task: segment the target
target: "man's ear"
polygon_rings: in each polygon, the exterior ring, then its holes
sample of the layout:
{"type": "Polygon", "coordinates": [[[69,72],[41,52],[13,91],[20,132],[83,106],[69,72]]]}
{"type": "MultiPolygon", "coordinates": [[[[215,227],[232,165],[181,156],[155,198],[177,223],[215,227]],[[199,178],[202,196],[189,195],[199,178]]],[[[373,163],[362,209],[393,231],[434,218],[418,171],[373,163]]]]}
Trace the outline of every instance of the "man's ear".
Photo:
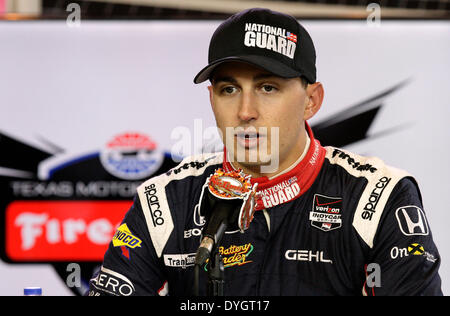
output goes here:
{"type": "Polygon", "coordinates": [[[209,92],[209,97],[211,106],[213,107],[213,86],[211,85],[207,87],[209,92]]]}
{"type": "Polygon", "coordinates": [[[305,109],[303,118],[305,121],[313,117],[319,110],[322,104],[324,97],[324,90],[322,84],[319,82],[317,82],[313,84],[309,84],[306,89],[306,95],[307,93],[305,109]]]}

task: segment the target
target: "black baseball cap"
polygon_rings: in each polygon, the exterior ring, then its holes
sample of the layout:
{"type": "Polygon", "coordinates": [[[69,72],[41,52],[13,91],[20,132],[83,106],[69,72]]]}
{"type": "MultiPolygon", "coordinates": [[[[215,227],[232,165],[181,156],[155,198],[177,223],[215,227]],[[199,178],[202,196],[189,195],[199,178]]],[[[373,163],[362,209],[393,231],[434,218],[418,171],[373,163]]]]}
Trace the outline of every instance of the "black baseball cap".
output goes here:
{"type": "Polygon", "coordinates": [[[240,61],[252,64],[260,67],[271,73],[284,78],[304,77],[310,83],[316,82],[316,55],[314,45],[310,36],[303,26],[292,16],[267,9],[259,8],[252,8],[232,15],[219,26],[214,33],[210,42],[208,60],[209,64],[198,73],[194,79],[194,83],[200,83],[208,80],[216,67],[226,62],[235,61],[240,61]]]}

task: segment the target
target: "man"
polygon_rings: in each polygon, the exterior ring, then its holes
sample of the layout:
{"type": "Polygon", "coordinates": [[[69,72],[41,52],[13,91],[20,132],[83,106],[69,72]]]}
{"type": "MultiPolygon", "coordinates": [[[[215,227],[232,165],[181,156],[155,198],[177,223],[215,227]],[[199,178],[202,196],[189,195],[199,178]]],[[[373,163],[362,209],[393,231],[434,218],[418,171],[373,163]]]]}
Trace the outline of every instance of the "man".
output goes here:
{"type": "MultiPolygon", "coordinates": [[[[222,256],[224,267],[224,295],[442,295],[438,272],[440,258],[424,213],[419,190],[414,178],[404,171],[387,166],[379,158],[367,158],[333,147],[322,147],[306,123],[321,107],[324,94],[323,86],[316,81],[315,52],[313,43],[307,32],[293,17],[263,9],[250,9],[232,16],[219,26],[211,40],[209,51],[209,64],[193,79],[196,84],[210,79],[209,95],[214,114],[225,145],[225,152],[189,157],[165,174],[148,180],[139,187],[134,203],[116,233],[105,256],[103,265],[98,275],[91,280],[90,295],[191,295],[196,279],[194,265],[205,221],[201,211],[205,186],[217,173],[236,174],[241,170],[256,193],[254,202],[256,210],[250,225],[242,230],[228,229],[214,249],[222,256]]],[[[198,290],[200,295],[206,294],[207,264],[199,274],[198,290]]],[[[230,181],[227,189],[237,188],[230,181]]]]}

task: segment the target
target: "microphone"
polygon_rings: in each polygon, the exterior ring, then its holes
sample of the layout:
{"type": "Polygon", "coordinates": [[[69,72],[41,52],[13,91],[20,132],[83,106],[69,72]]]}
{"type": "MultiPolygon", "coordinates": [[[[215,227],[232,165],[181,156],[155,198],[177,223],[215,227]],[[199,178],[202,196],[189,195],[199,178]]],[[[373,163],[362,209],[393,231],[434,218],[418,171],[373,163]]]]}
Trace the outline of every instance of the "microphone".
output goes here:
{"type": "Polygon", "coordinates": [[[195,265],[203,265],[210,256],[217,245],[221,243],[222,238],[227,228],[237,228],[243,233],[249,226],[253,218],[255,210],[255,197],[257,184],[252,186],[250,182],[250,176],[244,174],[240,171],[224,172],[220,167],[213,175],[209,177],[203,186],[198,209],[200,215],[205,217],[206,223],[202,232],[202,237],[195,259],[195,265]]]}
{"type": "Polygon", "coordinates": [[[202,203],[206,214],[206,222],[205,227],[202,232],[202,239],[195,259],[195,263],[201,265],[209,258],[215,245],[220,244],[222,238],[227,228],[233,223],[237,221],[237,217],[239,213],[242,202],[239,200],[233,200],[229,201],[215,197],[208,191],[206,191],[206,199],[209,203],[202,203]],[[206,207],[207,204],[210,207],[206,207]]]}

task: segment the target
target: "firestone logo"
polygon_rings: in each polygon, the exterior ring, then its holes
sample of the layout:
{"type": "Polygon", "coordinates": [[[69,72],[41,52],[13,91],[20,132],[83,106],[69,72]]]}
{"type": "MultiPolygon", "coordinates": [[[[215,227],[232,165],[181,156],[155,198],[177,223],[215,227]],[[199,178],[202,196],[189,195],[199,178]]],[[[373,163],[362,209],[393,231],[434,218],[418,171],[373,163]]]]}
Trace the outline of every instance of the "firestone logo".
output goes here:
{"type": "MultiPolygon", "coordinates": [[[[124,209],[128,209],[132,202],[128,201],[17,201],[10,204],[6,211],[6,252],[9,258],[19,261],[80,260],[102,260],[104,254],[117,226],[123,217],[124,209]]],[[[132,239],[126,239],[131,243],[132,239]]]]}

